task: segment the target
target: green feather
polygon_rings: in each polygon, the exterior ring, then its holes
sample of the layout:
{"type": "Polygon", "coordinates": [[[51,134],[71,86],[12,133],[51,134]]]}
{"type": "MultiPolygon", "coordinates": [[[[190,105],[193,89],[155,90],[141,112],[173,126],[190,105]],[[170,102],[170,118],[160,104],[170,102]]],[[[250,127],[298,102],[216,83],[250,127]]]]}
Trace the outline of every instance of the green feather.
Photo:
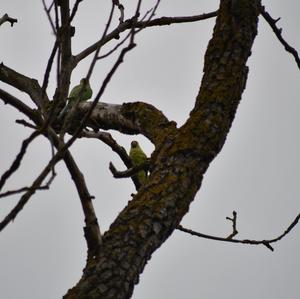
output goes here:
{"type": "MultiPolygon", "coordinates": [[[[140,147],[137,141],[132,141],[131,144],[131,148],[129,154],[129,156],[133,165],[134,166],[138,166],[146,162],[147,158],[146,154],[143,151],[140,147]]],[[[137,175],[140,182],[142,184],[146,181],[147,175],[146,171],[144,170],[140,170],[137,175]]]]}
{"type": "Polygon", "coordinates": [[[68,97],[68,102],[67,104],[60,113],[58,117],[58,119],[59,119],[63,118],[77,101],[79,102],[86,101],[91,98],[93,93],[89,83],[89,81],[84,78],[80,80],[80,84],[74,87],[71,91],[68,97]]]}
{"type": "Polygon", "coordinates": [[[69,101],[75,101],[77,100],[82,101],[86,101],[92,97],[92,90],[88,81],[84,78],[82,80],[81,78],[80,84],[74,87],[71,91],[68,98],[69,98],[69,101]]]}

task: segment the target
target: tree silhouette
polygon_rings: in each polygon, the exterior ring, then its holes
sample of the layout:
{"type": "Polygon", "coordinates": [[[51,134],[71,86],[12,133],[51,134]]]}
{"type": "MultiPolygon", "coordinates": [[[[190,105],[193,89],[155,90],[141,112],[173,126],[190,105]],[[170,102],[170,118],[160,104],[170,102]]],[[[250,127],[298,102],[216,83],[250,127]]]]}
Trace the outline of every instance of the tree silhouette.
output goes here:
{"type": "MultiPolygon", "coordinates": [[[[31,135],[22,142],[21,149],[8,170],[0,178],[0,190],[4,187],[7,180],[17,172],[31,142],[42,135],[49,140],[53,148],[53,155],[29,186],[1,193],[1,197],[18,193],[22,194],[17,204],[0,223],[0,231],[17,217],[37,190],[50,188],[56,174],[56,164],[62,160],[70,174],[78,193],[85,219],[84,235],[87,243],[87,258],[82,277],[76,285],[68,291],[64,298],[130,298],[134,287],[153,252],[157,250],[176,229],[201,237],[229,242],[264,245],[273,251],[272,243],[276,242],[290,232],[300,219],[300,213],[282,235],[270,240],[241,240],[233,238],[237,235],[237,214],[233,211],[233,218],[228,217],[233,226],[233,232],[227,237],[214,237],[183,228],[180,223],[201,185],[203,177],[211,162],[221,150],[226,140],[247,82],[248,70],[247,63],[257,31],[258,18],[261,14],[271,26],[282,44],[294,57],[300,69],[298,53],[283,39],[274,19],[263,8],[259,0],[221,0],[219,10],[211,13],[193,16],[155,18],[155,13],[161,1],[157,1],[154,7],[142,14],[142,0],[137,1],[135,12],[127,19],[126,6],[117,0],[111,0],[111,10],[104,30],[100,39],[75,55],[72,48],[72,38],[77,30],[72,24],[83,0],[77,0],[71,9],[69,0],[57,0],[48,5],[43,1],[48,18],[56,38],[47,65],[42,84],[37,81],[1,63],[0,68],[0,80],[29,95],[35,107],[31,107],[5,90],[0,89],[1,100],[23,113],[30,121],[18,120],[21,124],[32,129],[31,135]],[[136,47],[136,35],[150,27],[170,25],[176,23],[196,22],[216,16],[214,31],[205,55],[204,73],[195,104],[184,124],[179,127],[154,106],[145,102],[124,103],[119,105],[102,102],[101,98],[110,81],[130,51],[136,47]],[[80,138],[94,138],[106,143],[122,160],[128,170],[120,172],[111,162],[110,169],[114,177],[131,177],[137,191],[103,235],[100,230],[91,195],[86,184],[86,180],[69,149],[80,138]],[[62,121],[57,117],[66,104],[69,92],[71,75],[80,62],[94,55],[85,78],[89,80],[98,61],[118,52],[119,53],[98,90],[94,90],[93,101],[83,102],[77,101],[62,121]],[[116,130],[124,134],[142,134],[154,144],[155,149],[146,163],[134,168],[124,148],[116,142],[106,130],[116,130]],[[56,89],[52,98],[48,93],[47,89],[51,72],[56,72],[56,89]],[[147,182],[141,184],[136,173],[142,170],[149,171],[147,182]],[[102,49],[111,43],[110,49],[106,52],[102,49]],[[66,133],[71,137],[67,140],[66,133]]],[[[5,14],[0,20],[0,26],[8,22],[12,25],[18,21],[5,14]]]]}

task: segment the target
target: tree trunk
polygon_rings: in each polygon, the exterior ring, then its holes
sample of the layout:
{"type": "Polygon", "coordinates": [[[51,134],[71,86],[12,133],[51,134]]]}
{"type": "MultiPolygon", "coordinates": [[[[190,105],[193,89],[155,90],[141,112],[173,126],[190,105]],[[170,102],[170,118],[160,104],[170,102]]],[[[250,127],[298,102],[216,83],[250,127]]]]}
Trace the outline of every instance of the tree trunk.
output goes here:
{"type": "MultiPolygon", "coordinates": [[[[248,70],[246,65],[257,30],[257,23],[260,6],[260,0],[222,0],[212,38],[209,43],[205,57],[204,75],[199,93],[194,107],[187,122],[179,129],[174,126],[167,126],[160,131],[155,132],[154,142],[156,147],[151,157],[151,173],[147,181],[119,215],[110,228],[104,235],[102,245],[98,253],[88,261],[82,277],[75,287],[69,290],[64,299],[87,299],[106,298],[123,299],[131,297],[134,286],[139,280],[139,276],[152,254],[170,235],[176,228],[184,215],[188,212],[189,207],[201,185],[203,175],[211,162],[221,150],[229,130],[246,83],[248,70]]],[[[134,119],[139,118],[142,111],[128,113],[128,109],[133,108],[125,105],[122,112],[125,117],[134,119]]],[[[149,124],[153,121],[148,119],[149,124]]]]}

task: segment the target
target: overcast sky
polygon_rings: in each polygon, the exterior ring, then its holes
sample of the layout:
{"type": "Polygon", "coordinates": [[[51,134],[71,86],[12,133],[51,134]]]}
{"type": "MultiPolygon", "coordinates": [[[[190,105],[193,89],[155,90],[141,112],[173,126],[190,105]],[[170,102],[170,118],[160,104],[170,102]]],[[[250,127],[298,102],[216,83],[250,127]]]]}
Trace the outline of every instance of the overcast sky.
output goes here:
{"type": "MultiPolygon", "coordinates": [[[[260,17],[259,30],[248,65],[250,69],[247,85],[232,128],[222,151],[212,163],[205,176],[202,186],[181,225],[200,232],[225,237],[231,233],[231,223],[225,219],[235,209],[238,214],[238,239],[266,239],[275,237],[284,231],[300,211],[299,193],[300,159],[299,129],[300,125],[299,72],[292,56],[286,52],[264,20],[260,17]]],[[[203,298],[208,299],[299,298],[300,238],[300,224],[291,233],[274,246],[274,253],[265,247],[225,243],[197,238],[176,230],[148,263],[132,298],[159,299],[203,298]]],[[[60,298],[80,279],[86,256],[86,247],[82,228],[84,224],[80,203],[74,185],[62,162],[57,165],[57,176],[49,191],[40,191],[30,201],[19,216],[0,235],[0,297],[7,299],[47,299],[60,298]]],[[[115,103],[140,100],[153,104],[179,125],[183,124],[194,104],[202,76],[203,57],[214,26],[215,18],[195,23],[147,29],[137,36],[137,47],[129,53],[105,92],[101,101],[115,103]]],[[[29,1],[1,0],[0,15],[7,13],[19,21],[11,28],[8,23],[0,26],[0,62],[41,82],[54,39],[40,0],[29,1]]],[[[134,187],[130,179],[114,180],[107,167],[110,160],[120,169],[125,169],[119,158],[105,145],[91,139],[78,141],[71,150],[85,176],[90,191],[95,197],[95,207],[102,232],[104,232],[129,200],[134,187]]],[[[83,1],[75,21],[76,34],[73,40],[74,55],[98,39],[109,12],[109,1],[83,1]]],[[[14,123],[22,115],[0,101],[1,145],[0,173],[7,169],[17,153],[23,140],[32,131],[14,123]]],[[[8,183],[4,191],[29,185],[52,155],[48,141],[40,138],[32,144],[21,168],[8,183]]],[[[299,22],[300,5],[297,1],[263,0],[264,5],[274,18],[283,17],[277,24],[283,28],[283,35],[300,53],[299,22]]],[[[217,10],[219,0],[163,0],[156,16],[194,15],[217,10]]],[[[99,88],[102,80],[115,58],[114,56],[98,64],[90,82],[95,93],[99,88]]],[[[112,132],[119,143],[128,149],[132,138],[138,139],[149,156],[154,146],[142,136],[126,136],[112,132]]],[[[16,203],[20,196],[1,199],[0,216],[4,217],[16,203]]],[[[74,71],[71,86],[76,85],[86,73],[90,58],[74,71]]],[[[27,96],[0,82],[0,86],[31,105],[27,96]]],[[[55,76],[51,76],[48,92],[51,98],[55,87],[55,76]]],[[[154,1],[144,0],[144,11],[150,8],[154,1]]]]}

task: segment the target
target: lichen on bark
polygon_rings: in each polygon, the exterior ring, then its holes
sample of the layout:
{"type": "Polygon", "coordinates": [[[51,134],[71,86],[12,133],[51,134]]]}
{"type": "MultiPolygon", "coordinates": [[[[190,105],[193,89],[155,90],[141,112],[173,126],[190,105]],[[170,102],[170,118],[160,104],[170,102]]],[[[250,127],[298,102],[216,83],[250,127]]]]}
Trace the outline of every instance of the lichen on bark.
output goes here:
{"type": "Polygon", "coordinates": [[[158,120],[172,129],[165,131],[169,134],[161,134],[156,125],[152,127],[152,123],[160,113],[156,113],[151,120],[151,113],[141,104],[127,104],[123,106],[123,116],[138,125],[140,131],[153,141],[156,147],[151,159],[151,172],[147,181],[118,216],[109,229],[103,236],[103,243],[97,255],[87,265],[80,281],[64,298],[88,299],[99,298],[130,298],[135,284],[139,281],[139,276],[152,254],[171,234],[188,211],[189,207],[201,185],[203,175],[212,160],[222,148],[229,130],[246,83],[248,70],[246,65],[257,30],[257,25],[260,1],[250,0],[222,0],[212,38],[208,46],[205,57],[204,73],[201,85],[194,108],[185,124],[179,129],[161,116],[158,120]]]}

